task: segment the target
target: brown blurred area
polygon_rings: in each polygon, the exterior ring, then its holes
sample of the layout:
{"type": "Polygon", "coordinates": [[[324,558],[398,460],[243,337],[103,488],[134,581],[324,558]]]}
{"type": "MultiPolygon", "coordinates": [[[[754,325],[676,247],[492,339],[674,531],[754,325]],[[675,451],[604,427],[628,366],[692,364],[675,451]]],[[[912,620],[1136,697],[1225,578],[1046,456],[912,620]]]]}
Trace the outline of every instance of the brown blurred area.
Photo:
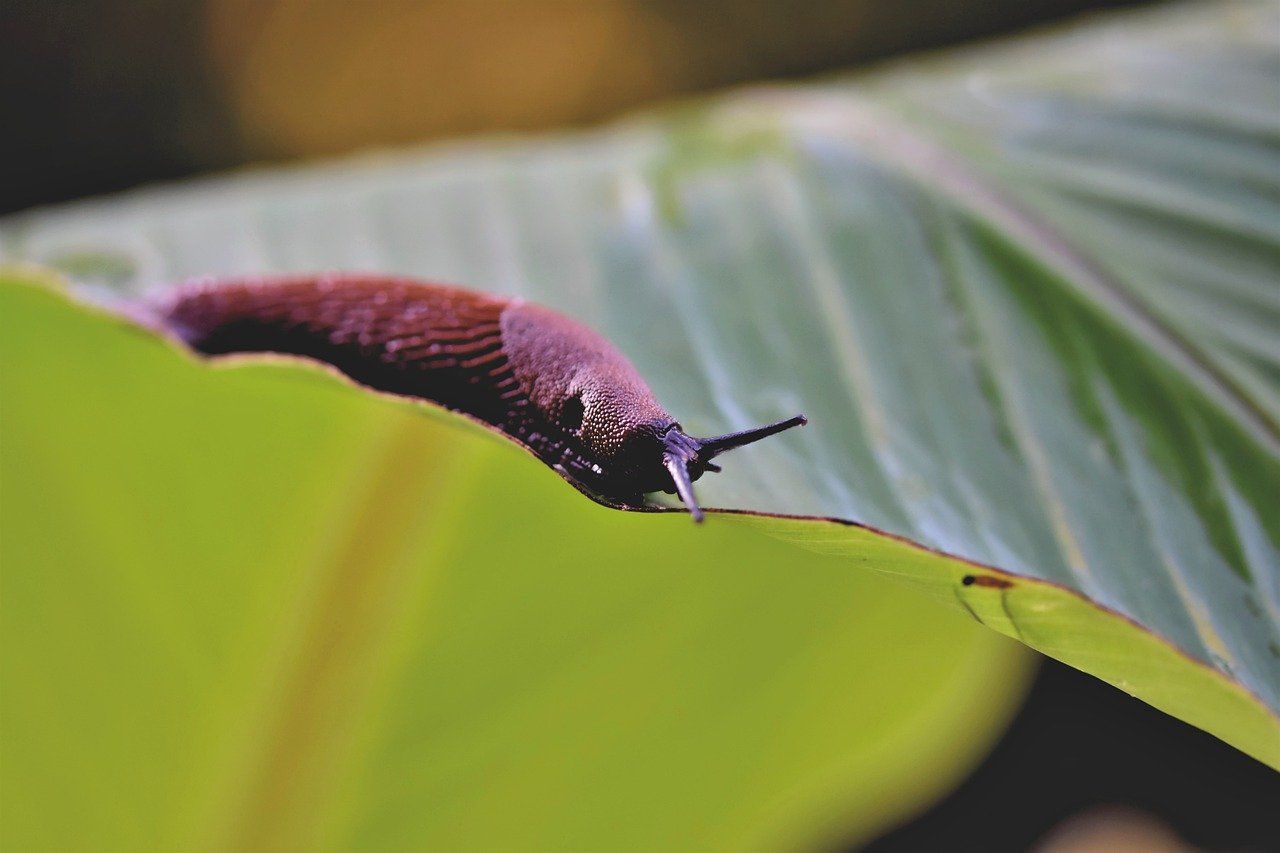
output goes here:
{"type": "Polygon", "coordinates": [[[476,133],[532,130],[589,124],[648,103],[741,83],[834,71],[901,53],[1005,32],[1103,7],[1127,4],[1124,0],[812,0],[803,3],[748,0],[278,0],[8,0],[0,5],[0,74],[5,122],[0,209],[10,210],[253,162],[288,160],[476,133]]]}
{"type": "Polygon", "coordinates": [[[1118,850],[1127,853],[1191,853],[1194,849],[1181,840],[1166,824],[1138,810],[1113,806],[1104,806],[1090,809],[1067,820],[1051,831],[1036,848],[1036,853],[1111,853],[1118,850]]]}

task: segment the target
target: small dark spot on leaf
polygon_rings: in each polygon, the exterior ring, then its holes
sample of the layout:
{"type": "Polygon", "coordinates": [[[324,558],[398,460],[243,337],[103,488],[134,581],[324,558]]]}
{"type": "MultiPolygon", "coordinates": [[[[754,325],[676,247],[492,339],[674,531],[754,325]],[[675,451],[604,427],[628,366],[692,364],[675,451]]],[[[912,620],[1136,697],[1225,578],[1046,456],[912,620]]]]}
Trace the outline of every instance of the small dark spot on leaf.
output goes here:
{"type": "Polygon", "coordinates": [[[1268,645],[1268,650],[1273,657],[1280,658],[1280,646],[1275,641],[1271,641],[1268,645]]]}
{"type": "Polygon", "coordinates": [[[1004,589],[1010,588],[1014,585],[1011,581],[993,576],[985,575],[965,575],[962,580],[963,585],[970,586],[974,585],[985,588],[1004,589]]]}

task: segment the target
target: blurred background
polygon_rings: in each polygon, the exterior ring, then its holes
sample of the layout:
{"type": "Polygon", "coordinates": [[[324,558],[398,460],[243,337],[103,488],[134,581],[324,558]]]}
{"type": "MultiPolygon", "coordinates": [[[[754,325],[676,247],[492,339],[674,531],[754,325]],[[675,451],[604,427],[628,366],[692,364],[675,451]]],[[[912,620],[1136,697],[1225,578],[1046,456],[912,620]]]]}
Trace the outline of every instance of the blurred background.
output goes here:
{"type": "Polygon", "coordinates": [[[821,0],[817,2],[757,2],[753,0],[564,0],[417,2],[413,0],[340,0],[268,2],[264,0],[87,0],[65,3],[7,0],[3,13],[4,115],[23,117],[7,123],[1,204],[7,210],[249,163],[273,162],[465,135],[538,130],[590,124],[653,102],[745,83],[821,74],[909,52],[1007,32],[1123,3],[1116,0],[821,0]]]}
{"type": "MultiPolygon", "coordinates": [[[[194,0],[90,0],[62,3],[8,0],[0,13],[3,114],[0,207],[4,212],[251,164],[280,163],[476,134],[503,134],[590,125],[633,110],[730,86],[836,72],[914,51],[996,36],[1126,3],[1086,0],[823,0],[812,2],[633,0],[485,2],[194,0]]],[[[1278,842],[1273,812],[1280,795],[1275,774],[1224,744],[1060,663],[1044,661],[1029,700],[1002,743],[963,787],[921,817],[879,839],[873,850],[948,848],[960,837],[985,850],[1022,850],[1039,843],[1058,849],[1145,844],[1152,848],[1264,849],[1278,842]]]]}

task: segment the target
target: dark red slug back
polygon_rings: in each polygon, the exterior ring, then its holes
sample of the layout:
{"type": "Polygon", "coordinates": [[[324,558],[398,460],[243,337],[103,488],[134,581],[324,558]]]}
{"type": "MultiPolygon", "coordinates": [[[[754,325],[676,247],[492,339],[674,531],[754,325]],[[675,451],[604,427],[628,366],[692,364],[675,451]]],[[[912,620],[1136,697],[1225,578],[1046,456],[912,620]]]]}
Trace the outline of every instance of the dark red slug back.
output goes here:
{"type": "Polygon", "coordinates": [[[178,287],[151,307],[163,325],[197,351],[210,355],[262,352],[296,354],[329,363],[361,384],[379,390],[432,401],[480,420],[522,444],[585,491],[607,501],[635,507],[644,506],[644,493],[677,491],[697,521],[703,518],[690,485],[706,471],[720,471],[712,461],[717,454],[806,422],[801,415],[753,430],[707,439],[689,437],[657,401],[630,362],[601,335],[562,315],[535,304],[401,278],[354,275],[197,281],[178,287]]]}

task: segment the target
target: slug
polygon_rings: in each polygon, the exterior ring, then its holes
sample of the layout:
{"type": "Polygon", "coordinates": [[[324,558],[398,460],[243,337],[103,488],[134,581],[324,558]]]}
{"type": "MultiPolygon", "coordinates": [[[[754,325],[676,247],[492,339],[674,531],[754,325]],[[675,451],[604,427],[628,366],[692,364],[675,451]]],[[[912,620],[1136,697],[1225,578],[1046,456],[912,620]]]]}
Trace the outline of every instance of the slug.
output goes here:
{"type": "Polygon", "coordinates": [[[152,301],[147,308],[156,323],[200,353],[212,356],[234,353],[285,353],[327,362],[360,384],[382,391],[431,401],[479,420],[521,444],[587,494],[629,507],[643,507],[646,492],[676,492],[696,522],[704,519],[691,484],[705,473],[722,470],[712,460],[725,452],[807,422],[803,414],[747,431],[707,438],[690,437],[660,404],[632,364],[605,338],[564,315],[524,301],[396,277],[339,274],[322,276],[199,280],[184,284],[152,301]]]}

